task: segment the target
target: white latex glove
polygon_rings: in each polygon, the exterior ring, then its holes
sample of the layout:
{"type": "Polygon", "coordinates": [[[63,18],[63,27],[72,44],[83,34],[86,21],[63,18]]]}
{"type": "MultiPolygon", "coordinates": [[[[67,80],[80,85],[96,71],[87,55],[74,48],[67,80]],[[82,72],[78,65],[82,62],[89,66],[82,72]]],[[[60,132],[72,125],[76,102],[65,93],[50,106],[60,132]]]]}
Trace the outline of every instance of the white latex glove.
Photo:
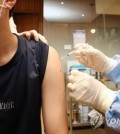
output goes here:
{"type": "Polygon", "coordinates": [[[77,47],[75,49],[75,58],[82,64],[94,70],[99,71],[105,73],[109,72],[110,70],[116,66],[117,63],[118,62],[108,57],[102,53],[102,52],[87,44],[84,45],[77,45],[77,47]]]}
{"type": "Polygon", "coordinates": [[[69,82],[67,86],[70,90],[70,96],[76,100],[77,101],[79,101],[100,111],[103,113],[105,113],[111,105],[116,95],[115,96],[115,92],[109,89],[103,84],[102,83],[91,76],[84,73],[80,72],[76,70],[73,70],[71,73],[70,77],[69,75],[69,82]]]}

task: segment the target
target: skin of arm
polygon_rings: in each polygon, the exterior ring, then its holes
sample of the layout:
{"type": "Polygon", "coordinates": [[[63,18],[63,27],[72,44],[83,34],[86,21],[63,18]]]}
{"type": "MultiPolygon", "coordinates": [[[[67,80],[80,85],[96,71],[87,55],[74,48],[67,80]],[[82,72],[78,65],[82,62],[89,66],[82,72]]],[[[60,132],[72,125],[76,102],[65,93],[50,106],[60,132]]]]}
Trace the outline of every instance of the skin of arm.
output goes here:
{"type": "Polygon", "coordinates": [[[54,49],[50,47],[49,49],[48,60],[45,74],[42,86],[42,105],[43,115],[43,119],[45,134],[68,134],[67,114],[66,105],[65,88],[64,77],[61,64],[60,59],[57,53],[54,49]]]}

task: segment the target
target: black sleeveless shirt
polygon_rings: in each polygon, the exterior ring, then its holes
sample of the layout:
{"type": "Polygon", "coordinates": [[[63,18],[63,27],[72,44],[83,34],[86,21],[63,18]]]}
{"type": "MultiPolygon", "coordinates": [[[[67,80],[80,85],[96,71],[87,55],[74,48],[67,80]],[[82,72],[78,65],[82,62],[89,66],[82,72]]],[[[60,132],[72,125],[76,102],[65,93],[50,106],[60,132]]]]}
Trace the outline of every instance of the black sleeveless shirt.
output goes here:
{"type": "Polygon", "coordinates": [[[17,51],[13,58],[10,61],[10,62],[3,66],[0,66],[0,134],[41,134],[40,109],[41,111],[41,87],[45,72],[47,62],[49,47],[40,41],[36,42],[32,40],[29,41],[22,37],[18,36],[17,35],[18,41],[18,46],[17,51]]]}

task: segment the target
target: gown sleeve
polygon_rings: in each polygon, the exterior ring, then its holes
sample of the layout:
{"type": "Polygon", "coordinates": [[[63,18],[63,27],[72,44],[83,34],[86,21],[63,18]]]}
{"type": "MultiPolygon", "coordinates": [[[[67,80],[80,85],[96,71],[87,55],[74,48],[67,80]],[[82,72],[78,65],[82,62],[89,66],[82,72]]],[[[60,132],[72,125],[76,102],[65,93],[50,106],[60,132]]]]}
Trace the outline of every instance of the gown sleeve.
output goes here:
{"type": "MultiPolygon", "coordinates": [[[[107,111],[105,114],[105,117],[107,126],[111,128],[116,131],[120,132],[120,90],[116,91],[116,96],[111,106],[107,111]]],[[[119,62],[118,63],[111,71],[109,71],[106,75],[106,77],[118,84],[120,84],[120,55],[117,55],[113,56],[113,59],[119,62]]]]}
{"type": "Polygon", "coordinates": [[[120,90],[116,92],[116,96],[111,106],[107,111],[105,114],[105,118],[107,126],[118,132],[120,132],[120,90]]]}
{"type": "Polygon", "coordinates": [[[117,84],[120,84],[120,55],[116,55],[112,58],[117,61],[118,61],[118,64],[110,71],[106,73],[106,77],[108,78],[117,84]]]}

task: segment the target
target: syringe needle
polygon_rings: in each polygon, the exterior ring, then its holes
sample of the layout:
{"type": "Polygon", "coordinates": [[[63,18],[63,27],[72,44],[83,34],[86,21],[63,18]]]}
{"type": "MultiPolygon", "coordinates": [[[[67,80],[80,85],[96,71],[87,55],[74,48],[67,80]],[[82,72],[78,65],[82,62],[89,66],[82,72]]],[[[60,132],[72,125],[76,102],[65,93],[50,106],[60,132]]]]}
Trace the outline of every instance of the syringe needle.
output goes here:
{"type": "Polygon", "coordinates": [[[74,53],[74,50],[65,55],[60,58],[63,59],[68,56],[69,56],[74,53]]]}
{"type": "Polygon", "coordinates": [[[74,53],[74,50],[72,51],[71,52],[66,55],[69,56],[74,53]]]}

